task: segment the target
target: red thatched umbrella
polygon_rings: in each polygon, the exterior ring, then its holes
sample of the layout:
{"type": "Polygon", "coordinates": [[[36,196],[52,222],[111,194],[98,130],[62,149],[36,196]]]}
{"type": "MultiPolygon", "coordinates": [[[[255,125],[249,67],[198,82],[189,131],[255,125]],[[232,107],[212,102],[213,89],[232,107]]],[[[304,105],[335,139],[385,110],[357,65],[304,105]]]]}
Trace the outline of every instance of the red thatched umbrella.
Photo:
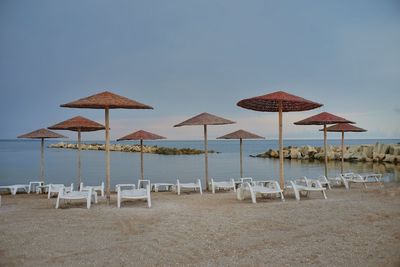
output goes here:
{"type": "Polygon", "coordinates": [[[44,182],[44,176],[45,178],[44,171],[44,139],[51,138],[68,138],[64,136],[54,132],[48,130],[44,128],[22,135],[18,136],[18,138],[20,138],[41,139],[41,156],[40,173],[40,177],[42,182],[44,182]]]}
{"type": "Polygon", "coordinates": [[[67,130],[74,131],[78,133],[78,150],[77,154],[78,162],[77,185],[79,188],[81,181],[81,160],[80,156],[81,146],[81,132],[88,132],[100,130],[104,130],[105,128],[104,126],[94,121],[88,119],[81,116],[77,116],[59,123],[49,127],[47,128],[54,130],[67,130]]]}
{"type": "Polygon", "coordinates": [[[326,178],[328,176],[327,172],[327,134],[326,125],[340,123],[355,123],[348,120],[326,112],[322,112],[322,113],[315,115],[300,121],[294,123],[294,124],[299,125],[322,125],[325,127],[323,128],[324,134],[324,146],[325,170],[325,174],[326,178]]]}
{"type": "MultiPolygon", "coordinates": [[[[329,132],[340,132],[342,133],[341,140],[341,173],[343,173],[344,153],[344,132],[366,132],[367,130],[357,127],[347,123],[338,123],[340,124],[333,125],[331,126],[326,128],[326,131],[329,132]]],[[[320,129],[320,131],[323,131],[323,129],[320,129]]]]}
{"type": "Polygon", "coordinates": [[[174,127],[203,125],[204,127],[204,144],[205,150],[204,148],[205,156],[205,177],[206,189],[208,190],[209,187],[208,182],[208,153],[207,132],[207,125],[219,125],[232,124],[236,122],[234,122],[217,116],[207,113],[202,113],[200,114],[195,116],[187,120],[176,125],[174,125],[174,127]]]}
{"type": "Polygon", "coordinates": [[[290,112],[311,110],[322,106],[322,104],[316,103],[294,95],[281,91],[276,92],[251,98],[241,100],[236,104],[239,106],[248,109],[265,112],[279,112],[279,147],[280,169],[280,185],[283,189],[284,187],[283,156],[282,124],[282,112],[290,112]]]}
{"type": "Polygon", "coordinates": [[[242,161],[243,155],[243,139],[264,139],[264,137],[259,136],[255,134],[242,130],[238,130],[238,131],[233,132],[217,138],[218,139],[239,139],[240,141],[240,177],[243,177],[243,165],[242,161]]]}
{"type": "Polygon", "coordinates": [[[127,135],[118,139],[117,140],[117,141],[130,140],[140,140],[141,152],[141,178],[143,181],[144,177],[144,169],[143,150],[143,140],[149,140],[166,139],[165,137],[152,133],[142,130],[140,130],[133,133],[127,135]]]}
{"type": "Polygon", "coordinates": [[[97,94],[84,98],[65,104],[61,105],[61,107],[76,108],[105,109],[105,124],[106,130],[105,139],[106,167],[106,192],[108,203],[110,200],[110,163],[109,146],[110,142],[109,131],[109,109],[153,109],[152,107],[113,93],[105,91],[101,93],[97,94]]]}

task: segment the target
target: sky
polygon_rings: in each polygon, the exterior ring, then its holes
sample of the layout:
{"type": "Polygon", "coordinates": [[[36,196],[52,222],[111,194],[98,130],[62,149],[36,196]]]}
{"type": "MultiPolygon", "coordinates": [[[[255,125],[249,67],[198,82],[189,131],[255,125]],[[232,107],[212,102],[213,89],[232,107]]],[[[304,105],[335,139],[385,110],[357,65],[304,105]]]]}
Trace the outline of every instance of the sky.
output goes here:
{"type": "MultiPolygon", "coordinates": [[[[0,118],[2,122],[0,139],[12,139],[19,135],[80,115],[104,124],[104,111],[100,110],[60,108],[62,104],[107,90],[154,107],[154,110],[131,110],[115,109],[110,111],[111,140],[140,129],[156,133],[174,140],[202,139],[202,127],[172,127],[176,124],[205,111],[238,122],[227,126],[209,126],[209,139],[243,128],[272,140],[278,137],[278,113],[252,111],[236,106],[238,100],[282,90],[325,105],[321,108],[310,111],[284,113],[284,138],[297,139],[320,139],[322,135],[318,126],[296,126],[293,122],[325,111],[356,122],[357,126],[367,129],[367,133],[348,133],[348,138],[400,138],[400,1],[384,0],[337,1],[299,0],[268,1],[206,0],[133,1],[75,0],[66,1],[52,0],[0,0],[0,118]]],[[[104,132],[83,133],[85,140],[104,140],[104,132]]],[[[77,137],[75,132],[61,131],[73,140],[77,137]]],[[[340,134],[330,133],[329,138],[340,138],[340,134]]]]}

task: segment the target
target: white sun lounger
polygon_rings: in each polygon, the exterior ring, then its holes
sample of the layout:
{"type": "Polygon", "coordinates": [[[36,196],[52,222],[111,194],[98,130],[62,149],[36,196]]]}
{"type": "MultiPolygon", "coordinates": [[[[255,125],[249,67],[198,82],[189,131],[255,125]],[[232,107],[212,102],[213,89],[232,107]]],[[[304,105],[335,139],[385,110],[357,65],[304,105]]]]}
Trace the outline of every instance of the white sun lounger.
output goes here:
{"type": "Polygon", "coordinates": [[[128,187],[125,183],[122,187],[121,185],[117,186],[117,207],[120,208],[121,206],[121,201],[124,199],[144,199],[148,202],[148,207],[151,208],[151,202],[150,185],[150,181],[146,180],[145,181],[141,180],[141,182],[138,182],[138,188],[143,182],[145,188],[141,188],[135,189],[135,185],[131,184],[131,189],[123,189],[121,188],[128,187]]]}
{"type": "Polygon", "coordinates": [[[234,192],[236,192],[236,188],[234,179],[230,179],[230,181],[220,181],[218,182],[213,179],[211,179],[211,183],[212,193],[215,194],[215,191],[218,190],[232,190],[233,188],[234,192]]]}
{"type": "Polygon", "coordinates": [[[307,178],[310,182],[311,180],[311,186],[316,186],[314,181],[318,180],[322,186],[327,188],[327,189],[331,190],[331,182],[323,175],[319,176],[319,177],[315,179],[311,179],[307,178]]]}
{"type": "Polygon", "coordinates": [[[355,173],[346,173],[344,174],[340,174],[340,177],[345,185],[346,189],[350,189],[351,184],[361,184],[366,188],[367,188],[367,184],[372,183],[376,183],[380,184],[381,187],[383,187],[382,175],[380,174],[370,174],[362,175],[355,173]]]}
{"type": "Polygon", "coordinates": [[[88,210],[90,208],[92,200],[96,203],[97,203],[97,193],[92,190],[92,188],[88,188],[87,190],[83,191],[66,191],[66,187],[60,187],[59,190],[55,208],[58,209],[59,207],[60,201],[61,199],[68,200],[77,200],[81,199],[86,200],[88,210]]]}
{"type": "Polygon", "coordinates": [[[159,192],[161,188],[162,189],[164,190],[162,191],[172,191],[172,189],[174,186],[174,184],[168,183],[152,183],[151,186],[151,190],[155,192],[159,192]]]}
{"type": "Polygon", "coordinates": [[[25,184],[18,184],[14,185],[0,186],[0,189],[5,189],[9,191],[12,195],[16,195],[17,192],[22,189],[24,191],[27,193],[29,193],[29,185],[25,184]]]}
{"type": "Polygon", "coordinates": [[[294,192],[296,200],[300,200],[301,191],[302,192],[306,192],[307,197],[309,196],[310,192],[320,192],[324,195],[324,199],[327,199],[325,191],[326,189],[321,184],[319,180],[314,180],[308,179],[305,177],[302,178],[291,181],[290,182],[291,185],[287,186],[287,188],[292,189],[294,192]]]}
{"type": "Polygon", "coordinates": [[[180,183],[179,179],[177,179],[176,188],[177,193],[179,196],[183,188],[184,189],[190,189],[195,191],[199,190],[199,191],[202,196],[202,188],[200,178],[199,180],[198,178],[196,183],[180,183]]]}
{"type": "Polygon", "coordinates": [[[283,191],[281,189],[278,182],[273,180],[268,180],[264,181],[263,180],[263,185],[253,184],[249,182],[243,182],[239,188],[237,190],[237,199],[240,200],[244,200],[246,195],[246,194],[250,193],[251,199],[252,199],[252,203],[256,203],[256,200],[257,196],[263,196],[272,195],[274,196],[279,195],[282,201],[284,201],[283,191]]]}
{"type": "Polygon", "coordinates": [[[104,182],[101,182],[101,185],[93,186],[84,186],[83,182],[81,182],[80,185],[79,189],[80,191],[84,191],[88,189],[89,187],[93,189],[92,190],[96,192],[96,194],[98,190],[103,198],[104,196],[104,191],[105,189],[104,182]]]}
{"type": "Polygon", "coordinates": [[[66,192],[73,191],[73,184],[72,184],[68,187],[67,187],[63,184],[48,184],[48,199],[50,199],[52,195],[57,194],[59,193],[61,189],[64,189],[66,192]]]}

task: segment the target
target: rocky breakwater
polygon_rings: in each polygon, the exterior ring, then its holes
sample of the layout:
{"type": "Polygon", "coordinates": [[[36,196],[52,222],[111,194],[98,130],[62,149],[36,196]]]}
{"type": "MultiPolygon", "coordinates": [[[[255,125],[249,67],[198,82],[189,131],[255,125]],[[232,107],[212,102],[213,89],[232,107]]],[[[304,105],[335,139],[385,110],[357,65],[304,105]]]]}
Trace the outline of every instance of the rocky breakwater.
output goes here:
{"type": "MultiPolygon", "coordinates": [[[[343,157],[345,161],[374,162],[394,163],[395,164],[400,163],[400,144],[387,144],[375,143],[377,144],[365,145],[345,146],[344,157],[343,157]]],[[[324,149],[320,147],[309,146],[291,147],[293,146],[283,147],[283,155],[285,159],[315,160],[324,160],[324,149]]],[[[328,146],[327,154],[328,160],[341,160],[341,146],[328,146]]],[[[268,151],[251,157],[270,158],[279,158],[279,150],[268,149],[268,151]]]]}
{"type": "MultiPolygon", "coordinates": [[[[202,154],[205,152],[202,150],[187,148],[180,148],[182,149],[174,148],[163,147],[153,146],[149,146],[143,145],[143,153],[149,153],[167,155],[193,155],[202,154]]],[[[125,152],[140,152],[140,145],[118,144],[110,144],[110,151],[125,152]]],[[[76,143],[70,143],[60,142],[56,144],[52,144],[48,146],[49,148],[70,149],[79,149],[76,143]]],[[[81,143],[81,150],[96,150],[105,151],[105,144],[99,144],[95,143],[91,144],[87,144],[81,143]]],[[[209,153],[215,153],[212,149],[209,153]]]]}

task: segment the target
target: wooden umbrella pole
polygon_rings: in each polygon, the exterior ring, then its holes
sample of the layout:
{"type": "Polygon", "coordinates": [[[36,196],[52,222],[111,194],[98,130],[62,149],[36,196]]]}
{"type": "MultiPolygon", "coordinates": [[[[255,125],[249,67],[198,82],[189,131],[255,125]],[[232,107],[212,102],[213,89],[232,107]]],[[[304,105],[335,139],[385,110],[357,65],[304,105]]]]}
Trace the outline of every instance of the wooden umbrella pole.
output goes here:
{"type": "Polygon", "coordinates": [[[344,157],[344,131],[342,131],[341,147],[342,152],[341,155],[341,173],[343,174],[344,157]]]}
{"type": "Polygon", "coordinates": [[[243,177],[243,161],[242,163],[243,159],[242,161],[243,155],[243,141],[241,137],[240,139],[240,177],[243,177]]]}
{"type": "Polygon", "coordinates": [[[109,131],[109,108],[105,108],[105,129],[106,127],[105,135],[106,141],[105,145],[106,163],[106,191],[107,201],[109,205],[110,203],[110,159],[109,144],[110,140],[109,131]]]}
{"type": "Polygon", "coordinates": [[[209,190],[208,179],[208,150],[207,133],[207,125],[204,125],[204,143],[205,151],[204,149],[205,157],[205,178],[206,188],[207,192],[209,190]]]}
{"type": "Polygon", "coordinates": [[[325,169],[325,177],[328,178],[327,161],[328,163],[327,150],[327,133],[326,124],[324,124],[324,153],[325,169]]]}
{"type": "Polygon", "coordinates": [[[44,167],[44,138],[41,138],[41,159],[40,170],[40,174],[41,182],[45,183],[44,182],[44,172],[45,174],[44,167]]]}
{"type": "Polygon", "coordinates": [[[77,151],[78,164],[77,181],[77,188],[80,189],[81,179],[81,154],[80,156],[81,150],[81,130],[82,129],[78,128],[78,153],[77,151]]]}
{"type": "Polygon", "coordinates": [[[278,118],[279,122],[279,152],[280,170],[280,186],[283,191],[284,188],[284,179],[283,160],[283,146],[282,127],[282,111],[283,107],[282,106],[282,102],[280,102],[279,107],[279,114],[278,118]]]}
{"type": "Polygon", "coordinates": [[[140,143],[141,155],[141,180],[145,179],[144,178],[144,166],[143,151],[143,139],[140,139],[140,143]]]}

